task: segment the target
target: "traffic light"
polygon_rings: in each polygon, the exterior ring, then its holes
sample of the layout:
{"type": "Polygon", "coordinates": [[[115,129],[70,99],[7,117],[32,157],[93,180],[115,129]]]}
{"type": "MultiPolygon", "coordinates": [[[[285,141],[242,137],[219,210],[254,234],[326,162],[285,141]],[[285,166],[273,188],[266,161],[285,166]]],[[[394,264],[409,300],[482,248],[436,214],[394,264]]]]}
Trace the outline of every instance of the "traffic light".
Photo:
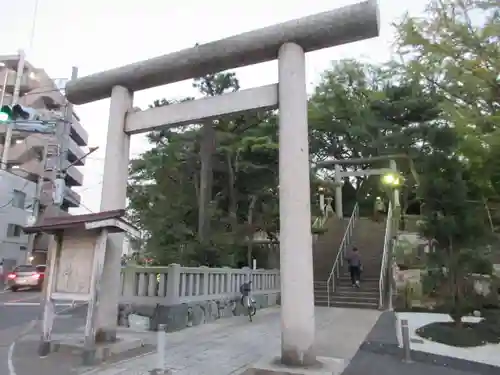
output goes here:
{"type": "Polygon", "coordinates": [[[9,122],[7,121],[12,121],[12,108],[11,110],[10,106],[2,106],[2,107],[0,110],[0,123],[9,122]]]}
{"type": "Polygon", "coordinates": [[[18,104],[11,107],[7,105],[3,106],[0,111],[0,122],[12,122],[18,120],[35,120],[36,115],[35,111],[29,108],[25,108],[18,104]]]}

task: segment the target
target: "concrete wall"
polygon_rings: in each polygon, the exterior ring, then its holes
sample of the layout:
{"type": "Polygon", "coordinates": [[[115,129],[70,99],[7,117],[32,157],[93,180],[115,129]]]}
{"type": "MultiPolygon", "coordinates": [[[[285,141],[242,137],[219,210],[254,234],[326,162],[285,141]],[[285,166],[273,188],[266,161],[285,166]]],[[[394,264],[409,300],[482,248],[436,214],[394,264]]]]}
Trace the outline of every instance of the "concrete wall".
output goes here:
{"type": "Polygon", "coordinates": [[[120,325],[132,325],[142,316],[151,330],[156,330],[158,324],[167,324],[167,331],[174,331],[224,318],[246,314],[246,309],[241,306],[239,288],[242,283],[252,279],[252,295],[258,309],[280,304],[280,279],[278,270],[251,270],[247,268],[239,269],[198,267],[182,267],[176,264],[166,267],[127,267],[122,270],[122,292],[119,315],[120,325]]]}
{"type": "Polygon", "coordinates": [[[35,192],[35,184],[5,171],[0,171],[0,259],[15,259],[17,264],[24,263],[26,258],[26,250],[21,250],[21,247],[27,248],[28,238],[22,231],[19,237],[8,237],[7,232],[8,224],[14,224],[22,226],[26,225],[28,217],[31,216],[31,212],[27,211],[26,208],[18,208],[13,206],[14,190],[22,191],[26,194],[24,207],[31,205],[35,192]]]}

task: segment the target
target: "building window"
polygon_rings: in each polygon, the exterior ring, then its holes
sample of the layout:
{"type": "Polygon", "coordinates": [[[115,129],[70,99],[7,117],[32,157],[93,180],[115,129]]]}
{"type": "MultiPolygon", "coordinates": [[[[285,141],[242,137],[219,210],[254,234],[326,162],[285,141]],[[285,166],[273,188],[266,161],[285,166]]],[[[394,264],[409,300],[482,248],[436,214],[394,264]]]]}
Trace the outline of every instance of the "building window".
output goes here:
{"type": "Polygon", "coordinates": [[[7,229],[7,237],[20,237],[22,232],[22,228],[20,225],[14,224],[8,224],[7,229]]]}
{"type": "Polygon", "coordinates": [[[24,209],[25,207],[26,194],[23,192],[18,190],[14,190],[13,195],[14,195],[12,203],[13,207],[24,209]]]}

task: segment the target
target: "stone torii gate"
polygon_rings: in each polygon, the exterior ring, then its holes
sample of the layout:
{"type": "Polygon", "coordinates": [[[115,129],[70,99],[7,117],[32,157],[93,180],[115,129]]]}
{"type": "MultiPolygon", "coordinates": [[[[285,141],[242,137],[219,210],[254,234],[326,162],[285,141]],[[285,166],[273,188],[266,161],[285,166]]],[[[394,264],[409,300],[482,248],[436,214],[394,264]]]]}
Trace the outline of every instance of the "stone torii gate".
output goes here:
{"type": "MultiPolygon", "coordinates": [[[[101,211],[125,208],[128,171],[130,135],[158,129],[203,122],[210,119],[252,111],[279,108],[280,257],[281,279],[281,311],[282,339],[281,362],[288,366],[306,366],[317,363],[314,347],[315,339],[310,198],[310,176],[308,146],[308,133],[305,53],[321,49],[379,36],[379,14],[377,0],[367,0],[357,4],[268,27],[88,76],[69,82],[66,87],[67,99],[77,105],[111,97],[101,202],[101,211]],[[278,83],[208,98],[139,111],[133,110],[133,92],[222,71],[278,59],[278,83]]],[[[118,302],[122,234],[112,234],[108,239],[102,283],[102,288],[110,292],[97,308],[97,333],[111,341],[116,337],[116,318],[118,302]]]]}
{"type": "MultiPolygon", "coordinates": [[[[418,180],[418,176],[415,171],[411,159],[405,154],[395,154],[393,155],[389,155],[361,158],[340,159],[334,160],[327,160],[320,162],[315,165],[315,168],[325,168],[332,165],[334,166],[335,196],[335,213],[338,218],[343,218],[342,187],[342,179],[345,177],[362,177],[374,175],[383,175],[389,173],[398,173],[396,159],[405,159],[410,161],[410,166],[412,174],[417,182],[418,180]],[[341,171],[340,166],[346,164],[353,165],[366,164],[375,162],[378,161],[389,161],[389,168],[368,169],[351,171],[341,171]]],[[[395,188],[391,200],[394,205],[399,207],[399,191],[395,188]]]]}

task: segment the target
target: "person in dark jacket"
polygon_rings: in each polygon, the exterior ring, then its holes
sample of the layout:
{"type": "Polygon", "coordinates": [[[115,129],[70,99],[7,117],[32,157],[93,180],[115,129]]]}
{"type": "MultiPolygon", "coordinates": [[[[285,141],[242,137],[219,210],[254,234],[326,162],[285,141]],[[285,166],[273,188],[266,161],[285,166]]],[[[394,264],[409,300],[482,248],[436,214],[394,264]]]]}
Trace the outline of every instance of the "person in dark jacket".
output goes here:
{"type": "Polygon", "coordinates": [[[350,253],[348,254],[347,259],[349,270],[350,275],[353,287],[358,287],[359,289],[360,283],[360,279],[362,267],[361,257],[357,248],[353,247],[350,253]]]}

